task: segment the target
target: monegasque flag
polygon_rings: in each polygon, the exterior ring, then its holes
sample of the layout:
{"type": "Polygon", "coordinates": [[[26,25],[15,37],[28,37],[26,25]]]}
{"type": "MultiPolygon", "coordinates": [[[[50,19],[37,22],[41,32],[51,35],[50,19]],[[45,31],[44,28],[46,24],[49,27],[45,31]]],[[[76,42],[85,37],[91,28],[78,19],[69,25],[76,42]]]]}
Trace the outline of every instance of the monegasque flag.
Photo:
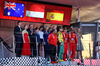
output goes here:
{"type": "Polygon", "coordinates": [[[45,6],[41,4],[35,3],[31,3],[33,4],[28,4],[29,7],[26,7],[26,16],[29,17],[40,18],[44,18],[45,6]]]}
{"type": "Polygon", "coordinates": [[[19,17],[23,17],[24,15],[24,9],[25,5],[20,3],[10,2],[5,1],[4,10],[4,15],[9,16],[19,17]]]}
{"type": "Polygon", "coordinates": [[[63,11],[55,10],[50,10],[48,9],[47,11],[46,22],[58,22],[62,23],[63,21],[64,16],[64,12],[63,11]]]}

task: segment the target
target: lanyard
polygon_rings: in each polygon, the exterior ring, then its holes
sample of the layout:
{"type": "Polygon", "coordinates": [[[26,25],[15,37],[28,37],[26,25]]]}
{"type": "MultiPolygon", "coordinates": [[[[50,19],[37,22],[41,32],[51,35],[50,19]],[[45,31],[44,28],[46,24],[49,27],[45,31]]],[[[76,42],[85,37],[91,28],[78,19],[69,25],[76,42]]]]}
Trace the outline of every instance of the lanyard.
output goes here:
{"type": "Polygon", "coordinates": [[[63,33],[63,34],[65,38],[65,33],[63,33]]]}

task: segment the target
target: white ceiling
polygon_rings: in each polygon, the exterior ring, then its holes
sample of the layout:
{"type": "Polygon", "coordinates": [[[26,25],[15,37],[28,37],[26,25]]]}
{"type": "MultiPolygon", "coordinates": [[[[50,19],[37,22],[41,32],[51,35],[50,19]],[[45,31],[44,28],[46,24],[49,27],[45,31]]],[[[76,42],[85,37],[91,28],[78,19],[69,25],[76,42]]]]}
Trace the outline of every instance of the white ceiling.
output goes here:
{"type": "Polygon", "coordinates": [[[83,22],[88,22],[96,20],[100,18],[100,0],[37,0],[39,1],[43,1],[55,3],[63,4],[68,5],[72,5],[73,8],[72,13],[71,21],[74,22],[75,22],[78,17],[76,16],[78,16],[78,12],[76,11],[79,6],[80,8],[80,21],[83,22]]]}

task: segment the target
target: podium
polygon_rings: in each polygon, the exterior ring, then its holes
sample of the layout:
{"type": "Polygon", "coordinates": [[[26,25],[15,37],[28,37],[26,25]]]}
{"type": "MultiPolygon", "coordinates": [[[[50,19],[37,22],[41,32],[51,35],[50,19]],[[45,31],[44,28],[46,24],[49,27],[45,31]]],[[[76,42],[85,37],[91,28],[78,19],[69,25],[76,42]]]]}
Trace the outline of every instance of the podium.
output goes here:
{"type": "Polygon", "coordinates": [[[77,62],[73,61],[64,61],[62,62],[58,62],[62,65],[77,65],[77,62]]]}
{"type": "MultiPolygon", "coordinates": [[[[47,62],[45,58],[39,57],[40,61],[40,63],[38,63],[38,57],[34,58],[28,57],[9,57],[11,58],[6,58],[0,59],[0,66],[2,65],[3,66],[63,66],[72,65],[73,66],[73,65],[77,66],[77,62],[73,61],[65,61],[54,64],[48,63],[47,62]]],[[[50,61],[49,60],[49,62],[50,62],[50,61]]]]}

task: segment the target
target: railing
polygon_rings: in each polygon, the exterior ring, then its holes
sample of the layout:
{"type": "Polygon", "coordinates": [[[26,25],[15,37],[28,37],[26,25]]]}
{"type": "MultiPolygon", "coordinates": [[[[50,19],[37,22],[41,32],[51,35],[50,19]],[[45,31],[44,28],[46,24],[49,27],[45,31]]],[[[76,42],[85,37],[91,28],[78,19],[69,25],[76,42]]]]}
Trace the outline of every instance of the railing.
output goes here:
{"type": "MultiPolygon", "coordinates": [[[[0,42],[2,42],[2,43],[9,51],[13,53],[14,52],[11,50],[9,50],[13,48],[13,43],[11,43],[11,47],[9,46],[8,45],[0,36],[0,42]]],[[[11,35],[10,39],[12,37],[11,35]]]]}
{"type": "MultiPolygon", "coordinates": [[[[16,57],[15,50],[15,42],[16,44],[15,40],[14,35],[10,37],[5,40],[3,40],[0,36],[0,42],[2,46],[2,56],[1,61],[2,59],[2,65],[7,65],[6,62],[8,62],[9,64],[10,60],[13,60],[13,65],[16,66],[16,59],[18,63],[19,61],[20,63],[19,64],[21,63],[22,65],[24,63],[25,66],[26,62],[25,64],[23,61],[23,63],[21,62],[20,61],[22,58],[24,61],[31,62],[29,65],[38,65],[39,61],[37,60],[40,58],[42,59],[41,62],[44,63],[43,61],[44,61],[44,53],[43,42],[42,45],[43,51],[42,52],[43,56],[42,54],[43,57],[40,57],[39,58],[38,52],[37,39],[37,37],[35,37],[36,39],[36,43],[35,41],[36,45],[36,52],[37,50],[36,54],[37,52],[37,57],[33,58],[34,57],[28,57],[28,58],[24,56],[18,57],[16,57]],[[9,45],[5,42],[11,38],[13,37],[13,43],[12,41],[11,46],[12,47],[8,46],[9,45]],[[6,51],[3,50],[5,49],[10,50],[7,52],[9,52],[7,55],[6,51]],[[14,55],[11,55],[9,58],[9,54],[12,54],[14,55]],[[34,63],[31,63],[33,62],[34,60],[34,63]],[[5,56],[6,54],[6,58],[5,56]],[[11,51],[11,49],[12,49],[12,50],[11,51]],[[11,58],[11,56],[12,56],[12,57],[11,58]],[[28,59],[28,60],[27,61],[27,59],[28,59]],[[6,60],[8,61],[5,61],[6,60]],[[30,61],[30,60],[31,60],[32,61],[30,61]]],[[[28,48],[27,50],[29,50],[28,48]]],[[[11,65],[10,63],[9,65],[11,65]]],[[[40,49],[40,51],[41,51],[41,50],[40,49]]],[[[1,63],[1,62],[0,61],[0,63],[1,63]]]]}

